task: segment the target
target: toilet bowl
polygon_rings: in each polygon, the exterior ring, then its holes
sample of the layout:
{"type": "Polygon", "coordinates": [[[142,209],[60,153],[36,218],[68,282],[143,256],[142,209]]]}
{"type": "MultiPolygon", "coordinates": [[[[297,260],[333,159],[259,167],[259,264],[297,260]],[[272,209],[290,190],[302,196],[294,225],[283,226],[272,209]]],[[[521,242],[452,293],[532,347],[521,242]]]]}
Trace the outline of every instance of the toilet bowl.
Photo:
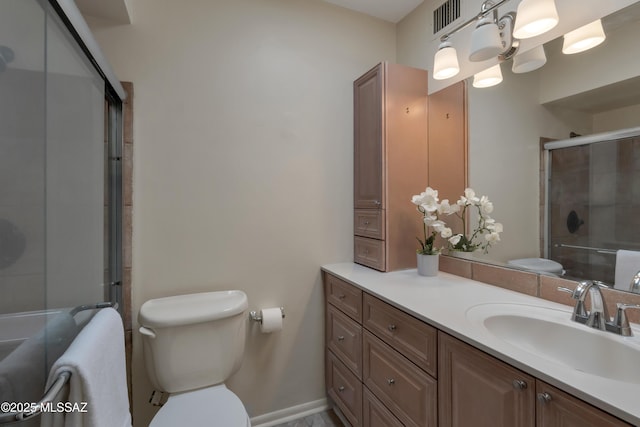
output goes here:
{"type": "Polygon", "coordinates": [[[196,390],[170,395],[168,401],[164,404],[150,423],[150,427],[203,426],[224,426],[251,427],[250,420],[244,406],[238,397],[223,384],[196,390]]]}
{"type": "Polygon", "coordinates": [[[563,275],[564,271],[563,266],[559,263],[550,259],[540,258],[524,258],[520,259],[516,259],[507,261],[508,264],[518,268],[545,274],[563,275]]]}
{"type": "Polygon", "coordinates": [[[240,291],[220,291],[181,295],[150,300],[141,306],[138,318],[142,337],[144,358],[148,376],[155,389],[169,394],[169,398],[149,424],[154,427],[185,426],[245,427],[250,426],[249,417],[240,399],[224,385],[224,381],[239,369],[244,351],[248,305],[246,293],[240,291]]]}

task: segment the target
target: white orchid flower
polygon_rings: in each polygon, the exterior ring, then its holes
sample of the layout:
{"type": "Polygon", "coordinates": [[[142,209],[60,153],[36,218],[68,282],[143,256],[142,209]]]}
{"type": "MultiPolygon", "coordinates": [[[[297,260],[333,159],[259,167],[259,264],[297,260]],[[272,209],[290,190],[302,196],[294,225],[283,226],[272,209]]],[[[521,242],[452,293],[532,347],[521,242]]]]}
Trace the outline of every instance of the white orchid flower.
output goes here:
{"type": "Polygon", "coordinates": [[[480,205],[480,209],[482,214],[490,214],[493,210],[493,206],[492,202],[490,202],[487,196],[482,196],[479,201],[480,205]]]}
{"type": "Polygon", "coordinates": [[[462,237],[462,235],[461,234],[457,234],[452,236],[447,240],[454,246],[459,243],[459,242],[462,237]]]}
{"type": "Polygon", "coordinates": [[[443,227],[440,232],[441,233],[441,237],[446,239],[452,236],[452,229],[447,227],[443,227]]]}
{"type": "Polygon", "coordinates": [[[500,238],[498,233],[496,232],[492,232],[490,233],[485,235],[485,239],[490,243],[494,243],[500,241],[500,238]]]}

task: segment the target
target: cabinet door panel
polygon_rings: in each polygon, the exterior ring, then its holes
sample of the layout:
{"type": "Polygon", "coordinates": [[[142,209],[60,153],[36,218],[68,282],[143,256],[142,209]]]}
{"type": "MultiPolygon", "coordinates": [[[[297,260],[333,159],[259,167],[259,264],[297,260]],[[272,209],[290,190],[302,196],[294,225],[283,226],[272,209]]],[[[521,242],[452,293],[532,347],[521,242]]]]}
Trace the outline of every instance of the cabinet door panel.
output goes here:
{"type": "Polygon", "coordinates": [[[440,427],[533,427],[535,423],[535,379],[528,375],[446,334],[439,332],[438,393],[440,427]],[[514,381],[521,381],[525,386],[519,389],[514,381]]]}
{"type": "Polygon", "coordinates": [[[382,271],[385,271],[386,262],[385,261],[385,241],[356,236],[354,239],[354,262],[382,271]]]}
{"type": "Polygon", "coordinates": [[[356,209],[354,213],[354,234],[357,236],[367,237],[377,239],[384,239],[385,231],[385,225],[384,210],[376,209],[356,209]]]}
{"type": "Polygon", "coordinates": [[[566,393],[539,380],[536,380],[536,392],[539,397],[536,405],[537,423],[538,427],[626,427],[630,425],[566,393]]]}
{"type": "Polygon", "coordinates": [[[364,292],[363,297],[363,325],[388,344],[432,376],[437,378],[437,330],[429,325],[382,301],[364,292]]]}
{"type": "Polygon", "coordinates": [[[365,387],[363,389],[363,425],[369,427],[404,427],[402,423],[365,387]]]}
{"type": "Polygon", "coordinates": [[[324,273],[325,294],[327,302],[333,305],[358,322],[362,321],[362,291],[358,288],[328,273],[324,273]]]}
{"type": "Polygon", "coordinates": [[[350,369],[361,379],[362,356],[362,327],[354,321],[329,304],[326,304],[326,340],[327,346],[350,369]]]}
{"type": "Polygon", "coordinates": [[[345,366],[331,351],[326,350],[326,381],[327,393],[340,409],[351,425],[355,427],[362,425],[362,384],[358,378],[350,371],[345,366]]]}
{"type": "Polygon", "coordinates": [[[382,118],[383,102],[382,96],[383,92],[383,64],[380,64],[354,82],[354,208],[384,208],[383,193],[383,173],[384,169],[383,158],[383,122],[382,118]]]}
{"type": "Polygon", "coordinates": [[[374,394],[405,426],[418,427],[435,427],[437,418],[437,385],[436,381],[382,341],[366,330],[363,336],[363,382],[374,394]]]}

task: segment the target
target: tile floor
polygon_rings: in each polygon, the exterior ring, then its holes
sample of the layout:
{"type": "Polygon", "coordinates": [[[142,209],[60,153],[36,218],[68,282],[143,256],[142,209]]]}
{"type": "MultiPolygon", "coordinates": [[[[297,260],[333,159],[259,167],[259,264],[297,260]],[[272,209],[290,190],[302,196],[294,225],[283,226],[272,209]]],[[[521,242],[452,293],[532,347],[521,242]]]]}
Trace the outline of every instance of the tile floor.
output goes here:
{"type": "Polygon", "coordinates": [[[329,410],[324,412],[311,415],[300,419],[281,424],[274,427],[343,427],[343,424],[337,416],[332,410],[329,410]]]}

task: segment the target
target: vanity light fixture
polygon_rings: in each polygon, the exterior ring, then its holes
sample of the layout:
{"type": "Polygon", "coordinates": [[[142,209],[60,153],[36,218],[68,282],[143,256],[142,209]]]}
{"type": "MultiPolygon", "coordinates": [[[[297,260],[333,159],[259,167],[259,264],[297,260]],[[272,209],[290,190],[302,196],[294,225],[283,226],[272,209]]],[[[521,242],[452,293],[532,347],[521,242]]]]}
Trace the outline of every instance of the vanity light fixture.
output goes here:
{"type": "Polygon", "coordinates": [[[494,86],[502,82],[503,79],[501,71],[500,64],[496,64],[496,65],[489,68],[474,75],[472,86],[476,88],[485,88],[489,87],[494,86]]]}
{"type": "Polygon", "coordinates": [[[525,39],[537,36],[550,30],[558,24],[559,19],[554,0],[522,0],[518,6],[517,11],[517,17],[513,33],[514,37],[521,39],[525,39]]]}
{"type": "Polygon", "coordinates": [[[440,37],[441,42],[434,58],[434,79],[441,80],[455,76],[460,70],[456,52],[449,37],[475,22],[476,27],[472,35],[470,61],[482,61],[497,57],[504,60],[512,57],[517,50],[519,42],[512,37],[515,18],[515,13],[511,12],[498,19],[497,8],[510,0],[501,0],[495,3],[491,0],[486,0],[483,4],[479,14],[440,37]]]}
{"type": "Polygon", "coordinates": [[[542,67],[547,61],[543,45],[538,45],[532,49],[515,55],[513,59],[512,70],[515,73],[524,73],[532,71],[542,67]]]}
{"type": "Polygon", "coordinates": [[[574,54],[588,50],[602,43],[606,38],[600,18],[599,19],[568,33],[564,36],[562,52],[565,54],[574,54]]]}
{"type": "Polygon", "coordinates": [[[434,60],[434,67],[433,78],[437,80],[443,80],[454,76],[459,73],[460,70],[456,50],[448,40],[444,40],[440,45],[438,50],[435,55],[434,60]]]}

